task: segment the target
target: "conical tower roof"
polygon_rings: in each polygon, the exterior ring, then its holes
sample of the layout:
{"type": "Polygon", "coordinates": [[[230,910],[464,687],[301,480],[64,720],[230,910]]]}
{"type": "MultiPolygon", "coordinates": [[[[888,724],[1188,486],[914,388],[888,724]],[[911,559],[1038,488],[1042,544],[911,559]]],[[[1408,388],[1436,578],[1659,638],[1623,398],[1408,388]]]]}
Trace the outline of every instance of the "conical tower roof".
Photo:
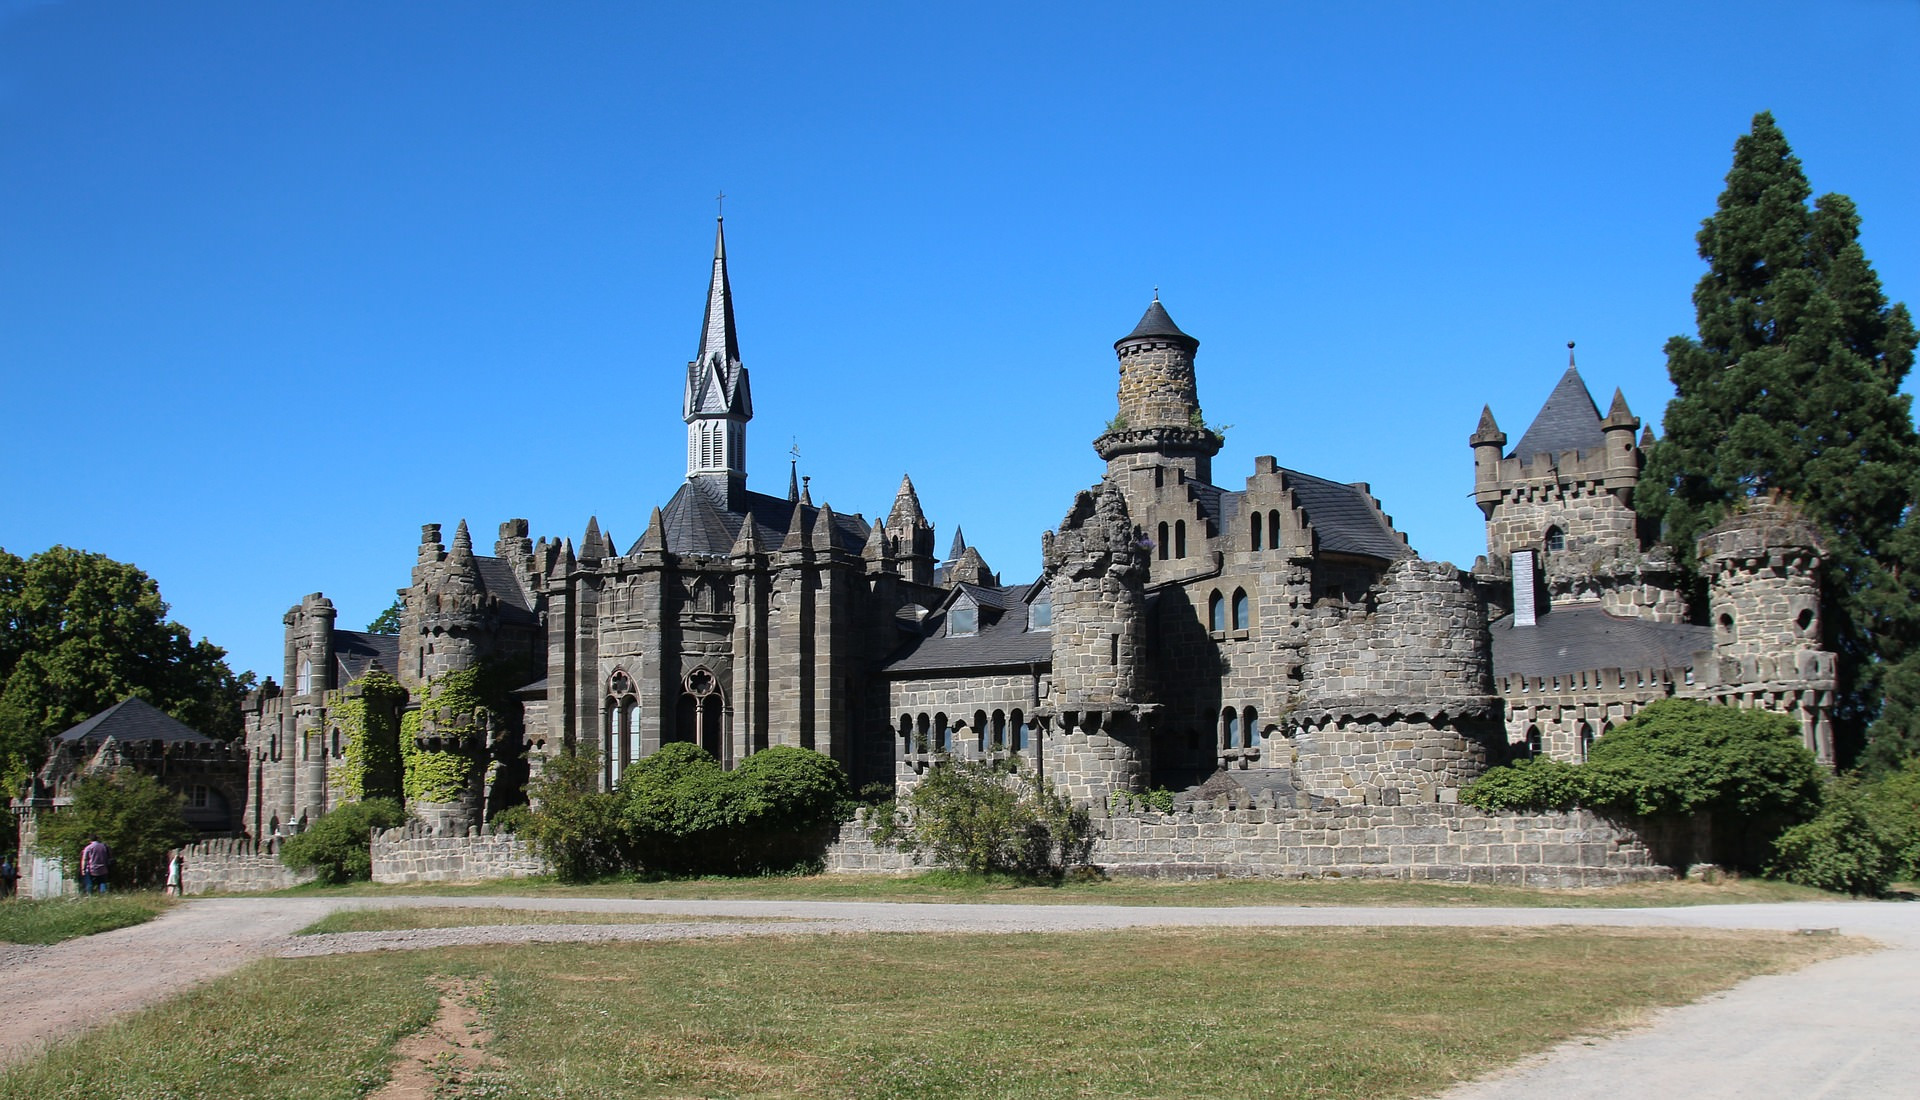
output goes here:
{"type": "Polygon", "coordinates": [[[1599,452],[1605,449],[1605,437],[1601,427],[1601,414],[1576,367],[1570,365],[1535,418],[1509,456],[1529,462],[1538,454],[1560,454],[1568,451],[1599,452]]]}
{"type": "Polygon", "coordinates": [[[1182,331],[1173,321],[1156,294],[1154,298],[1138,323],[1130,333],[1115,342],[1116,347],[1133,341],[1152,339],[1170,339],[1187,344],[1190,350],[1197,349],[1199,341],[1182,331]]]}

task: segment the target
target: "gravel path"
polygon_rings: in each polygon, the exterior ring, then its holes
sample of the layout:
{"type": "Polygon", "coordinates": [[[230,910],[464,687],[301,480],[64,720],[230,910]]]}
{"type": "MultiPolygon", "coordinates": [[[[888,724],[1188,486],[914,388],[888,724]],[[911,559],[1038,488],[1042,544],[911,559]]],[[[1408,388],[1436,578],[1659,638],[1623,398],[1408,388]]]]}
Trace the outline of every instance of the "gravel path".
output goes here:
{"type": "Polygon", "coordinates": [[[1064,931],[1183,926],[1288,927],[1375,926],[1481,927],[1574,926],[1830,930],[1869,937],[1887,946],[1884,951],[1821,963],[1790,975],[1756,978],[1714,998],[1657,1015],[1648,1028],[1614,1039],[1573,1043],[1446,1095],[1446,1100],[1506,1100],[1545,1095],[1583,1100],[1615,1100],[1624,1095],[1685,1095],[1690,1100],[1914,1095],[1920,1073],[1920,971],[1920,903],[1806,903],[1650,909],[1578,909],[1243,907],[1210,908],[771,901],[655,901],[502,897],[339,899],[230,898],[189,901],[147,924],[48,947],[8,947],[0,951],[0,1065],[227,972],[255,958],[465,945],[884,931],[1064,931]],[[686,916],[687,922],[494,926],[296,937],[291,934],[337,908],[455,906],[686,916]]]}

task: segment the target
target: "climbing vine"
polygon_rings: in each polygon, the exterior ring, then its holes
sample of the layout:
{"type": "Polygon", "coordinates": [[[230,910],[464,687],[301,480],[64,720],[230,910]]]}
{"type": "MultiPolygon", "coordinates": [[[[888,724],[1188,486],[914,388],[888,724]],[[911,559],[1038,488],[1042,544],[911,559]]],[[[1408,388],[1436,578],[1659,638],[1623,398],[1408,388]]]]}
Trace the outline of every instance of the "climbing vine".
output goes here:
{"type": "Polygon", "coordinates": [[[448,803],[462,800],[471,788],[475,770],[487,764],[484,752],[432,751],[419,748],[417,740],[423,726],[423,716],[444,710],[466,717],[482,706],[503,719],[507,709],[516,705],[509,692],[512,672],[489,664],[435,676],[427,684],[417,706],[402,718],[399,742],[404,774],[403,787],[408,802],[448,803]]]}
{"type": "Polygon", "coordinates": [[[330,724],[342,737],[340,766],[328,770],[335,804],[373,798],[398,796],[401,762],[400,713],[409,695],[394,677],[382,671],[373,671],[355,683],[350,692],[333,692],[328,707],[330,724]]]}

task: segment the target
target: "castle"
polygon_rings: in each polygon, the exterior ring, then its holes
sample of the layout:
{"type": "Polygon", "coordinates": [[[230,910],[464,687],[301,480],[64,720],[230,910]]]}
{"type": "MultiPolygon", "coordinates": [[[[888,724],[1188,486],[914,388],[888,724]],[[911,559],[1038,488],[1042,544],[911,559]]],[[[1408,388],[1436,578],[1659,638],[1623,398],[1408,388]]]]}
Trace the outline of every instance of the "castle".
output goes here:
{"type": "Polygon", "coordinates": [[[1327,480],[1260,457],[1237,488],[1215,483],[1212,461],[1223,441],[1201,418],[1195,362],[1199,346],[1156,299],[1118,342],[1118,413],[1093,444],[1105,470],[1044,537],[1040,577],[1006,586],[958,533],[943,556],[909,478],[876,521],[815,506],[793,476],[783,496],[747,488],[746,437],[754,406],[735,328],[722,225],[717,232],[700,344],[683,377],[687,477],[624,551],[591,519],[581,540],[531,537],[526,520],[501,523],[491,554],[478,553],[467,526],[425,525],[395,636],[336,629],[333,605],[317,592],[287,612],[284,675],[246,700],[246,831],[257,838],[292,831],[366,786],[365,761],[425,753],[460,763],[451,780],[415,794],[414,810],[439,832],[459,833],[519,798],[528,774],[554,752],[594,750],[606,785],[665,742],[693,741],[729,766],[772,744],[813,748],[842,762],[855,784],[909,785],[946,756],[1020,756],[1085,805],[1154,787],[1239,790],[1297,807],[1444,804],[1487,765],[1528,751],[1572,759],[1651,699],[1682,694],[1795,714],[1812,749],[1829,762],[1833,654],[1821,650],[1816,535],[1779,502],[1761,500],[1701,541],[1709,626],[1691,623],[1671,551],[1653,541],[1629,505],[1648,441],[1620,394],[1603,417],[1572,364],[1513,451],[1488,410],[1471,438],[1476,498],[1487,519],[1488,553],[1469,571],[1419,558],[1365,485],[1327,480]],[[434,684],[479,667],[514,671],[513,706],[434,706],[434,684]],[[397,709],[427,697],[408,722],[369,723],[368,708],[397,709]],[[393,677],[408,693],[367,694],[375,672],[393,677]],[[355,745],[377,725],[400,746],[355,745]]]}

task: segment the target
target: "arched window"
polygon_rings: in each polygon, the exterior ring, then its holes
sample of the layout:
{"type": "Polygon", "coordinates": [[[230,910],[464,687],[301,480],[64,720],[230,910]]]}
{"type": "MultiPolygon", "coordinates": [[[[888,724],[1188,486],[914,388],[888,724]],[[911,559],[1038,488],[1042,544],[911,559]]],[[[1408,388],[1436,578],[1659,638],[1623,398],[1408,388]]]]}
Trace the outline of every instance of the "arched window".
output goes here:
{"type": "Polygon", "coordinates": [[[1737,636],[1735,620],[1731,613],[1723,612],[1718,618],[1718,623],[1720,630],[1724,636],[1724,640],[1730,642],[1736,640],[1737,636]]]}
{"type": "Polygon", "coordinates": [[[1236,589],[1233,596],[1232,609],[1232,625],[1235,630],[1249,630],[1250,614],[1249,599],[1244,589],[1236,589]]]}
{"type": "Polygon", "coordinates": [[[1186,526],[1183,520],[1175,521],[1174,530],[1174,539],[1175,545],[1174,558],[1184,559],[1186,555],[1186,526]]]}
{"type": "Polygon", "coordinates": [[[997,710],[992,714],[990,746],[994,751],[1003,751],[1007,746],[1007,717],[1005,712],[997,710]]]}
{"type": "Polygon", "coordinates": [[[1257,552],[1262,550],[1263,518],[1257,511],[1250,516],[1250,550],[1257,552]]]}
{"type": "Polygon", "coordinates": [[[938,752],[950,752],[952,748],[952,731],[948,723],[947,715],[943,712],[935,715],[933,721],[936,736],[935,743],[938,752]]]}
{"type": "Polygon", "coordinates": [[[312,663],[310,659],[303,659],[298,671],[296,694],[304,695],[311,693],[313,689],[312,676],[312,663]]]}
{"type": "Polygon", "coordinates": [[[1208,610],[1209,629],[1214,632],[1224,632],[1226,628],[1226,618],[1225,603],[1220,593],[1216,591],[1209,596],[1208,610]]]}
{"type": "Polygon", "coordinates": [[[1565,550],[1565,536],[1563,530],[1556,526],[1548,528],[1543,541],[1546,552],[1556,552],[1565,550]]]}
{"type": "Polygon", "coordinates": [[[932,739],[930,719],[926,713],[922,712],[917,716],[917,727],[913,750],[917,753],[924,754],[931,751],[934,743],[932,739]]]}
{"type": "Polygon", "coordinates": [[[1541,734],[1537,727],[1530,726],[1526,735],[1527,752],[1529,756],[1536,756],[1540,755],[1543,745],[1541,734]]]}
{"type": "Polygon", "coordinates": [[[1167,560],[1169,556],[1169,525],[1165,522],[1161,522],[1158,526],[1158,559],[1167,560]]]}
{"type": "Polygon", "coordinates": [[[1229,749],[1238,747],[1240,736],[1240,717],[1231,707],[1223,709],[1221,717],[1221,743],[1223,747],[1229,749]]]}
{"type": "Polygon", "coordinates": [[[331,749],[331,755],[335,758],[340,758],[342,755],[342,736],[341,731],[337,728],[333,728],[331,738],[332,742],[331,749]]]}
{"type": "Polygon", "coordinates": [[[1268,532],[1268,545],[1270,549],[1279,549],[1281,545],[1280,522],[1280,514],[1277,509],[1267,512],[1268,532]]]}
{"type": "Polygon", "coordinates": [[[1257,710],[1250,706],[1245,708],[1242,717],[1242,747],[1253,748],[1256,744],[1257,734],[1257,710]]]}
{"type": "Polygon", "coordinates": [[[1014,752],[1027,752],[1029,741],[1029,726],[1021,710],[1015,709],[1011,714],[1010,718],[1013,740],[1011,747],[1014,752]]]}
{"type": "Polygon", "coordinates": [[[1582,762],[1588,759],[1595,737],[1591,726],[1582,721],[1579,725],[1579,742],[1582,762]]]}
{"type": "Polygon", "coordinates": [[[973,724],[975,732],[976,745],[979,751],[985,752],[989,746],[989,727],[988,716],[983,709],[975,712],[973,719],[973,724]]]}

